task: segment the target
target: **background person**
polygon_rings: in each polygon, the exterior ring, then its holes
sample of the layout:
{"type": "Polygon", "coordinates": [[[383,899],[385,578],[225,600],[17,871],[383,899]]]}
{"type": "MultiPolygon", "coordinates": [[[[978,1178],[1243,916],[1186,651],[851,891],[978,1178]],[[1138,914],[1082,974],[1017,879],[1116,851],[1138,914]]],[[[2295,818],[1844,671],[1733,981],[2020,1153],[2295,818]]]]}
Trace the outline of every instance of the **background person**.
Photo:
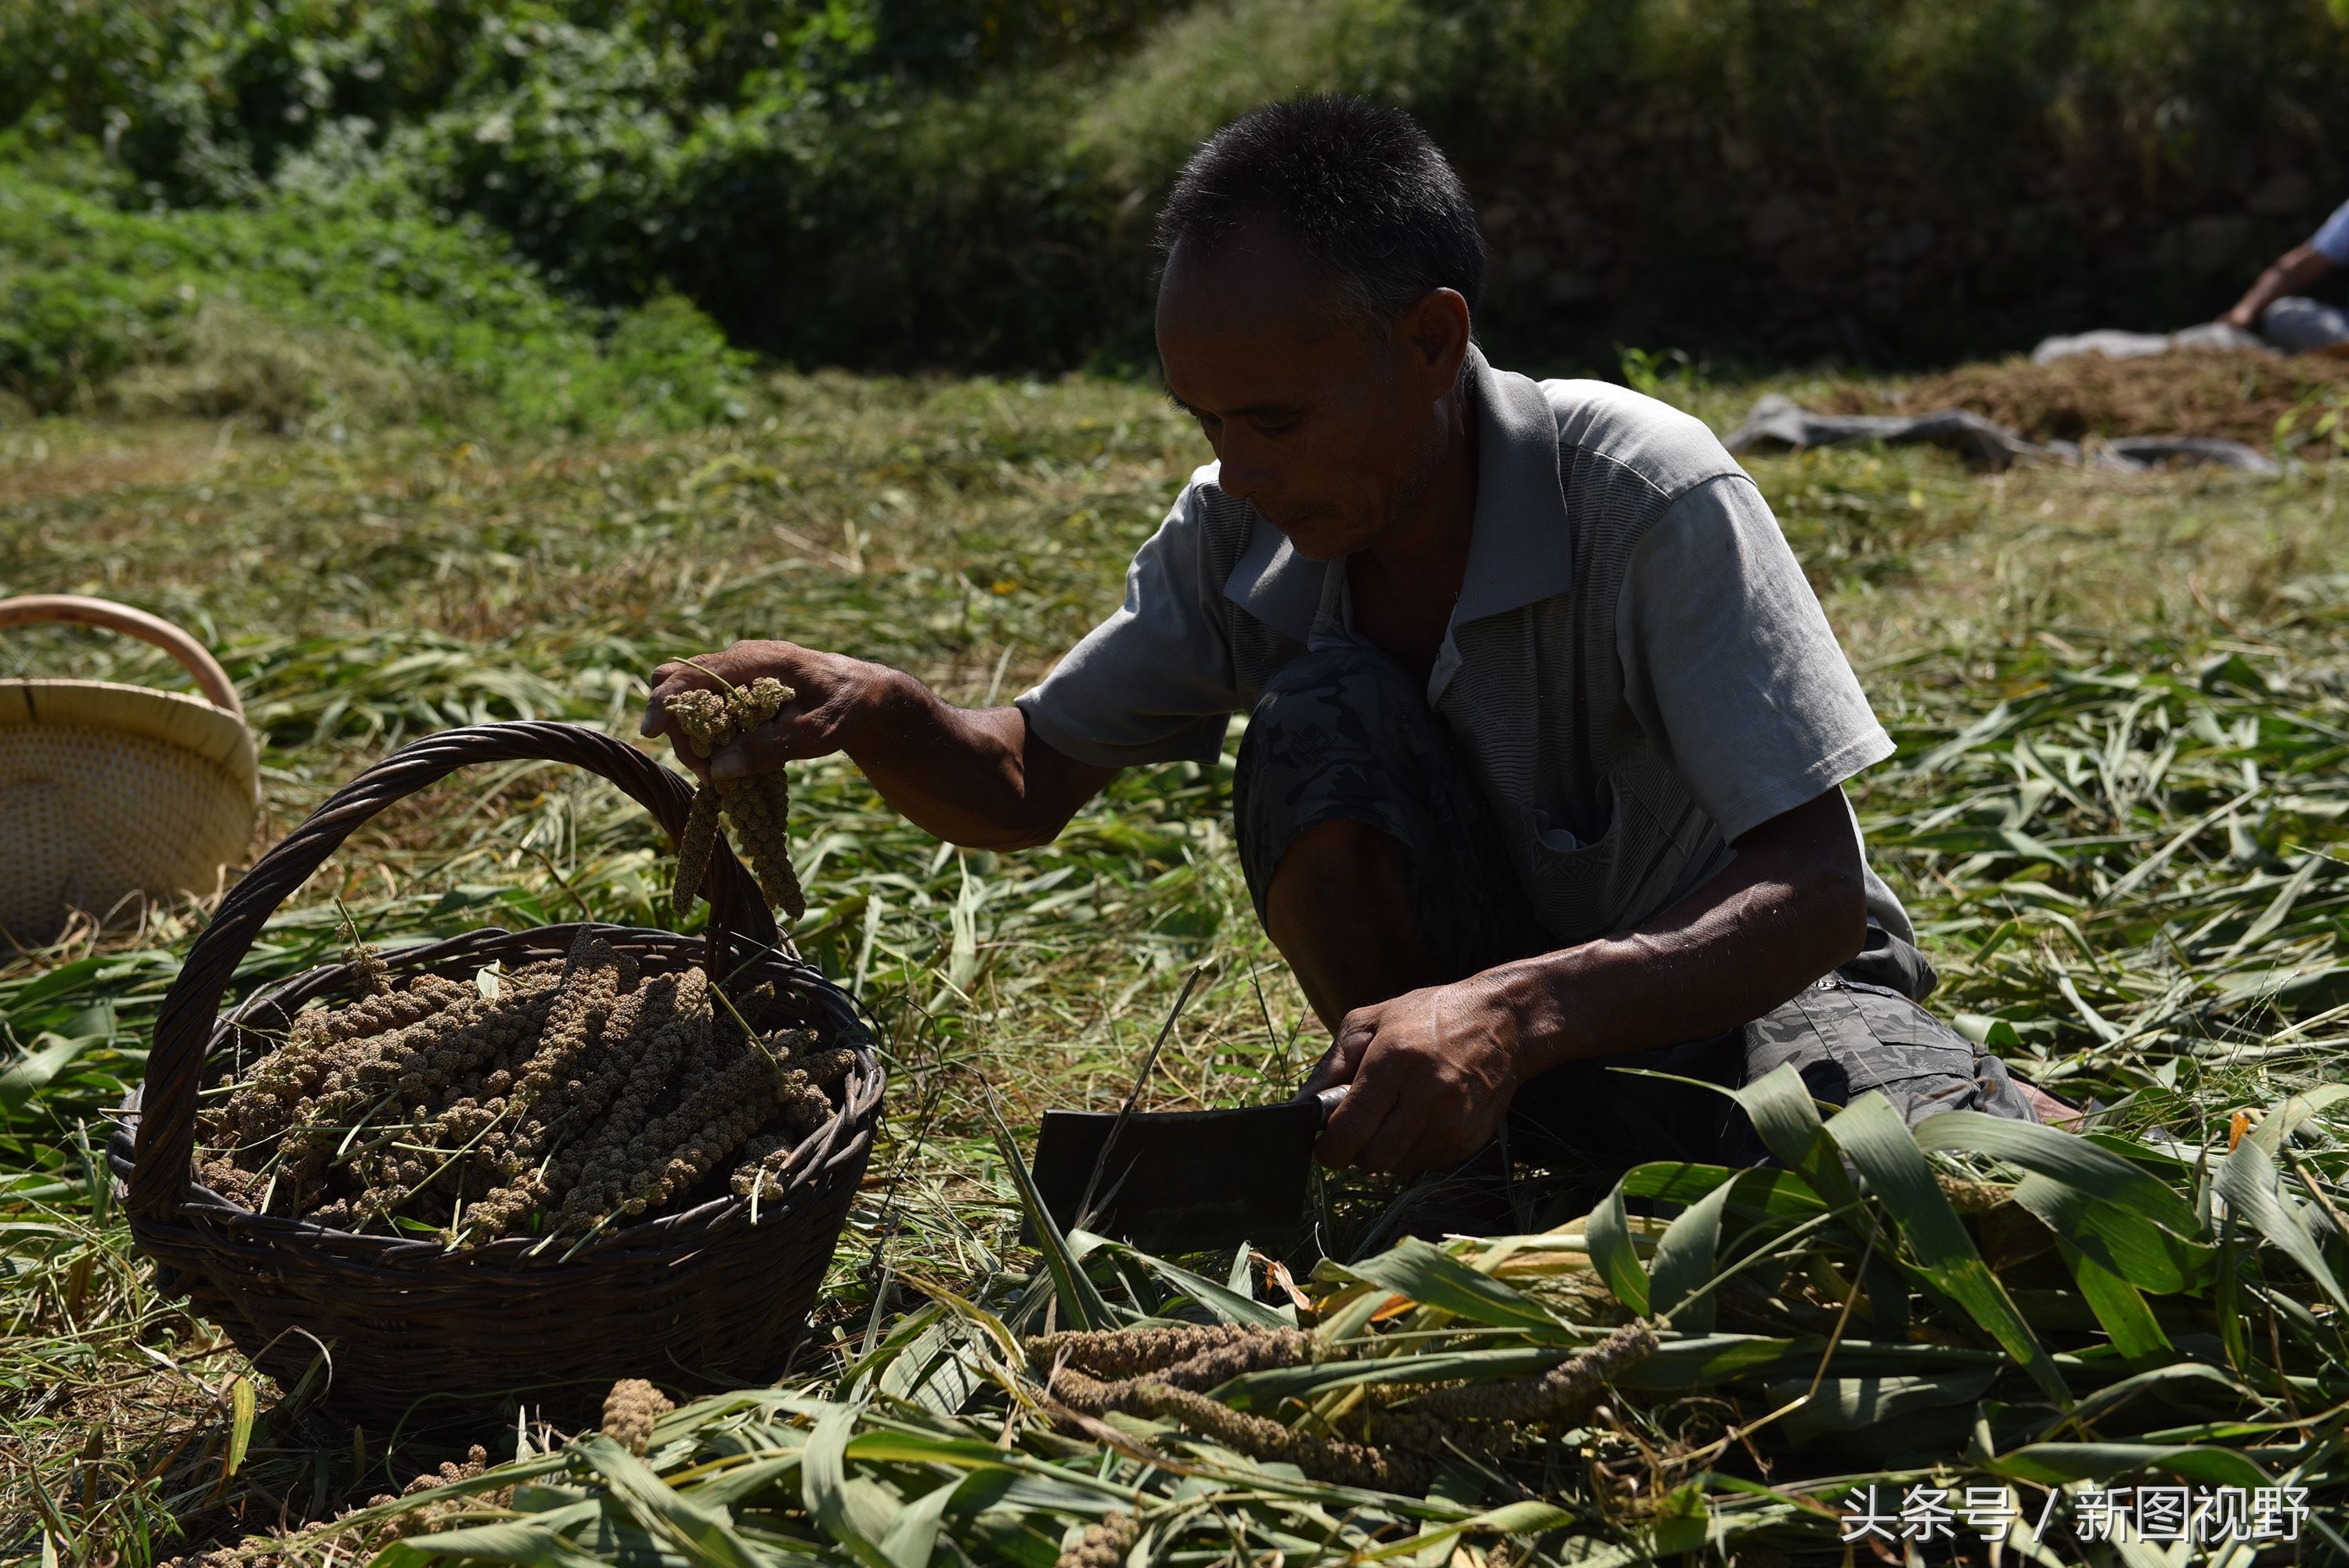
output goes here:
{"type": "MultiPolygon", "coordinates": [[[[1164,208],[1156,336],[1169,389],[1215,449],[1131,565],[1124,603],[1009,707],[959,709],[896,669],[781,642],[746,642],[701,660],[737,683],[773,674],[799,695],[771,724],[709,761],[721,777],[844,750],[895,810],[954,843],[1004,851],[1049,841],[1123,767],[1218,758],[1232,713],[1249,714],[1233,786],[1239,851],[1256,908],[1334,1041],[1314,1083],[1352,1083],[1319,1148],[1329,1163],[1409,1172],[1466,1161],[1510,1124],[1513,1149],[1611,1162],[1671,1158],[1748,1165],[1765,1157],[1742,1109],[1703,1088],[1603,1070],[1624,1064],[1732,1086],[1793,1061],[1818,1098],[1837,1104],[1880,1088],[1907,1118],[1962,1107],[2027,1119],[2033,1104],[2006,1069],[1917,1006],[1934,981],[1898,900],[1868,870],[1841,783],[1892,751],[1761,493],[1701,421],[1617,386],[1533,380],[1493,367],[1470,335],[1485,259],[1472,204],[1446,160],[1402,112],[1358,101],[1276,103],[1229,125],[1193,158],[1164,208]]],[[[662,731],[666,698],[710,677],[674,663],[656,670],[646,729],[662,731]]]]}

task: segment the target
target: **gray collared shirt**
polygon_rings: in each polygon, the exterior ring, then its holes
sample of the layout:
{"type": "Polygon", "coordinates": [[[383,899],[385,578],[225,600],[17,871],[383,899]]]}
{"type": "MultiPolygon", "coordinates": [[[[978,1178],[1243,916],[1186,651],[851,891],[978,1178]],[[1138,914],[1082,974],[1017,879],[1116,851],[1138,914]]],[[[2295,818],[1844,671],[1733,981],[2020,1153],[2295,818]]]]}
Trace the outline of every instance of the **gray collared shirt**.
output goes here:
{"type": "MultiPolygon", "coordinates": [[[[1605,382],[1532,379],[1495,369],[1473,349],[1469,371],[1480,437],[1477,497],[1464,582],[1426,692],[1489,792],[1536,903],[1575,848],[1556,748],[1529,752],[1526,737],[1563,733],[1568,705],[1591,698],[1565,626],[1578,548],[1628,551],[1612,611],[1612,655],[1599,696],[1615,731],[1667,765],[1708,820],[1676,832],[1683,852],[1659,880],[1625,893],[1601,920],[1611,930],[1636,925],[1718,872],[1734,838],[1887,758],[1893,752],[1760,490],[1702,423],[1661,403],[1605,382]],[[1475,668],[1485,650],[1507,650],[1508,670],[1475,668]]],[[[1076,759],[1107,768],[1219,756],[1232,713],[1247,711],[1270,671],[1345,622],[1349,603],[1342,564],[1305,559],[1271,526],[1218,490],[1213,463],[1199,469],[1129,569],[1124,602],[1017,702],[1041,739],[1076,759]]],[[[1869,911],[1887,929],[1909,936],[1907,915],[1871,872],[1869,911]]]]}

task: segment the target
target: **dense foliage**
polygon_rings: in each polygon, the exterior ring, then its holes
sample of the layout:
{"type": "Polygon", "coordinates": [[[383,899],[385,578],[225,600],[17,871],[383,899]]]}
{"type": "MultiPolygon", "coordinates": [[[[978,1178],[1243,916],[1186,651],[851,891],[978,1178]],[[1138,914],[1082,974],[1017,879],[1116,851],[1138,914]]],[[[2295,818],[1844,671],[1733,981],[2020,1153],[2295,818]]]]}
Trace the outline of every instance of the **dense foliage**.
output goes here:
{"type": "Polygon", "coordinates": [[[1256,101],[1297,89],[1358,90],[1406,102],[1464,165],[1482,199],[1497,263],[1487,334],[1533,351],[1586,355],[1625,340],[1915,356],[2103,319],[2147,325],[2205,315],[2240,287],[2244,268],[2306,232],[2333,197],[2349,100],[2349,29],[2324,0],[2008,0],[1956,7],[1913,0],[1077,0],[1049,7],[980,0],[0,0],[0,122],[33,148],[81,138],[120,176],[117,201],[186,208],[350,198],[483,220],[574,296],[612,306],[675,288],[709,312],[739,344],[805,363],[1053,366],[1142,348],[1149,214],[1168,176],[1200,137],[1256,101]]]}
{"type": "Polygon", "coordinates": [[[517,260],[475,220],[450,225],[420,214],[271,198],[248,208],[139,211],[0,163],[0,387],[43,411],[98,399],[128,411],[251,416],[279,428],[367,418],[450,415],[484,398],[526,426],[592,426],[622,417],[664,428],[703,424],[734,408],[744,359],[696,309],[667,291],[607,317],[550,290],[533,266],[517,260]]]}

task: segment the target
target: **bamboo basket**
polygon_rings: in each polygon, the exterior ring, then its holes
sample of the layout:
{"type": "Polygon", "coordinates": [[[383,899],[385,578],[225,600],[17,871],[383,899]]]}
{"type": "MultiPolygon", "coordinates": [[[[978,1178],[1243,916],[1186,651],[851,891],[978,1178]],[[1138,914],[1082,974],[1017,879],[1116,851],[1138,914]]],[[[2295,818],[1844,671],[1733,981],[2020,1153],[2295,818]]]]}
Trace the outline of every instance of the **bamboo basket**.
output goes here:
{"type": "MultiPolygon", "coordinates": [[[[455,728],[410,744],[354,779],[264,856],[227,895],[162,1003],[144,1086],[128,1099],[108,1150],[138,1246],[262,1368],[290,1389],[325,1352],[323,1408],[349,1419],[429,1432],[511,1419],[516,1401],[563,1425],[590,1421],[615,1378],[642,1376],[673,1389],[709,1391],[772,1381],[802,1330],[866,1165],[885,1084],[870,1036],[847,996],[784,946],[754,882],[720,842],[708,875],[713,915],[705,937],[608,925],[597,934],[651,974],[700,965],[740,986],[770,979],[826,1044],[854,1051],[839,1112],[799,1146],[783,1175],[784,1197],[752,1205],[724,1189],[688,1210],[615,1228],[566,1253],[519,1236],[451,1252],[430,1241],[344,1233],[303,1220],[257,1214],[195,1181],[191,1166],[199,1092],[265,1053],[308,999],[347,997],[355,976],[348,964],[331,965],[260,989],[222,1016],[217,1009],[234,972],[270,916],[355,830],[389,805],[466,766],[527,758],[567,762],[608,779],[649,810],[675,841],[690,806],[691,786],[637,749],[581,725],[523,721],[455,728]]],[[[386,955],[394,975],[468,977],[494,958],[512,967],[567,953],[578,924],[512,932],[490,929],[386,955]]]]}
{"type": "Polygon", "coordinates": [[[177,625],[130,607],[88,597],[42,595],[0,601],[0,628],[63,621],[120,632],[162,647],[190,672],[204,694],[202,698],[110,682],[44,678],[0,680],[0,819],[10,830],[0,841],[0,936],[27,947],[53,943],[78,910],[105,920],[129,901],[214,893],[227,867],[241,861],[250,844],[259,802],[257,758],[241,703],[224,671],[204,646],[177,625]]]}

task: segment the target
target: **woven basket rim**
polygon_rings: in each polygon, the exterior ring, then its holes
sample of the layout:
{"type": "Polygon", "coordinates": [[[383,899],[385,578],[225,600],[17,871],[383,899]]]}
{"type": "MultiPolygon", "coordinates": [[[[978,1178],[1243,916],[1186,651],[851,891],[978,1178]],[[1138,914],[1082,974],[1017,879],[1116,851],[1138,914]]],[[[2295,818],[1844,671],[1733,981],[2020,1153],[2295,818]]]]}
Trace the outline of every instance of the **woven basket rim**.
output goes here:
{"type": "Polygon", "coordinates": [[[259,749],[244,720],[202,696],[111,681],[41,677],[0,677],[0,729],[78,728],[143,738],[223,769],[260,803],[259,749]],[[207,737],[210,745],[190,745],[191,732],[207,737]]]}
{"type": "MultiPolygon", "coordinates": [[[[750,1200],[729,1192],[679,1212],[613,1227],[580,1245],[543,1246],[543,1236],[508,1237],[455,1250],[421,1239],[342,1231],[305,1219],[256,1213],[191,1177],[186,1196],[171,1222],[197,1229],[224,1223],[244,1240],[260,1243],[327,1243],[347,1259],[363,1258],[371,1266],[422,1272],[490,1266],[547,1279],[603,1273],[623,1243],[634,1250],[649,1242],[711,1241],[788,1221],[797,1197],[815,1185],[819,1172],[859,1157],[877,1128],[886,1078],[871,1033],[844,993],[819,971],[793,954],[737,937],[737,943],[753,948],[729,973],[782,971],[796,995],[810,1003],[830,1044],[845,1045],[856,1054],[838,1109],[825,1125],[803,1140],[786,1169],[789,1188],[781,1198],[758,1205],[761,1216],[753,1222],[750,1200]]],[[[580,930],[591,930],[623,951],[676,958],[678,968],[688,967],[701,948],[700,939],[661,929],[584,922],[510,931],[486,926],[453,938],[381,953],[390,969],[422,975],[473,965],[485,950],[528,946],[550,953],[564,951],[580,930]]],[[[324,995],[343,989],[357,970],[345,962],[313,967],[263,986],[218,1016],[207,1049],[206,1078],[228,1038],[250,1014],[297,991],[324,995]]],[[[107,1150],[120,1201],[134,1166],[133,1129],[141,1113],[144,1084],[134,1086],[119,1108],[107,1150]]]]}

